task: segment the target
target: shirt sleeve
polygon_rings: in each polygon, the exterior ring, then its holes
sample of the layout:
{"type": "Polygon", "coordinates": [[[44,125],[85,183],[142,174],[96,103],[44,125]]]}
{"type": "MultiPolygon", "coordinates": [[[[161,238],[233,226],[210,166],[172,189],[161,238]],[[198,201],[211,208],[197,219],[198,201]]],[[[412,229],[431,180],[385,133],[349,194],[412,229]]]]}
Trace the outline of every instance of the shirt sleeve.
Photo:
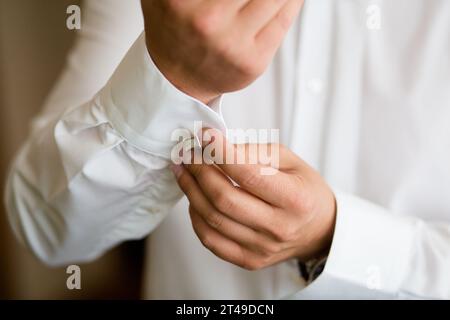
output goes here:
{"type": "MultiPolygon", "coordinates": [[[[211,106],[207,106],[176,89],[158,70],[151,60],[145,45],[145,37],[142,33],[117,67],[106,85],[85,102],[77,105],[64,102],[64,95],[55,93],[51,107],[35,121],[34,130],[22,147],[11,167],[5,195],[9,219],[16,236],[39,258],[47,264],[56,265],[92,260],[122,241],[142,238],[151,232],[164,218],[169,208],[179,200],[182,195],[169,168],[171,150],[177,142],[173,138],[174,130],[182,129],[193,133],[193,121],[201,121],[206,125],[224,130],[224,123],[220,114],[220,99],[211,106]]],[[[71,85],[75,91],[80,87],[77,82],[66,83],[67,100],[72,101],[82,101],[82,97],[73,99],[67,87],[71,85]]],[[[72,79],[82,82],[83,77],[72,79]]],[[[76,55],[73,59],[83,63],[76,55]]],[[[95,77],[95,67],[90,73],[95,77]]]]}
{"type": "Polygon", "coordinates": [[[450,279],[448,275],[450,268],[450,225],[446,223],[425,222],[417,218],[398,215],[386,209],[354,196],[343,193],[336,194],[338,211],[335,233],[331,249],[323,272],[315,281],[292,297],[298,299],[411,299],[450,299],[450,279]]]}

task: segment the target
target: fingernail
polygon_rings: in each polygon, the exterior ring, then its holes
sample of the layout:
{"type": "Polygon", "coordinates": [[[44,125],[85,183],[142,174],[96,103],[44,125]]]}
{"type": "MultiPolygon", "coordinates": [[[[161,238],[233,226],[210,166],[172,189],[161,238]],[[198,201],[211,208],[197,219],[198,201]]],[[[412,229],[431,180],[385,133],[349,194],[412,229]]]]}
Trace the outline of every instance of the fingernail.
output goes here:
{"type": "Polygon", "coordinates": [[[180,177],[183,172],[184,169],[182,165],[171,164],[170,168],[174,174],[177,179],[180,177]]]}

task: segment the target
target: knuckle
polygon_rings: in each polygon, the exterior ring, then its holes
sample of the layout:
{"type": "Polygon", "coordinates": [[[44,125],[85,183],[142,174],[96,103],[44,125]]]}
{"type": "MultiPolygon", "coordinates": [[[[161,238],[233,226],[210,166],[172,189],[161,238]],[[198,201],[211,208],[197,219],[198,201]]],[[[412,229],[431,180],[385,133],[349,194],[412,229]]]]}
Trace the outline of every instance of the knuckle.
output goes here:
{"type": "Polygon", "coordinates": [[[298,231],[295,225],[293,224],[289,224],[283,229],[283,233],[281,235],[280,233],[281,239],[285,242],[290,242],[296,239],[297,235],[298,235],[298,231]]]}
{"type": "Polygon", "coordinates": [[[288,206],[292,208],[295,208],[295,211],[303,215],[313,212],[314,208],[314,206],[313,197],[312,197],[308,195],[306,190],[301,191],[303,192],[298,192],[294,194],[288,198],[288,206]]]}
{"type": "Polygon", "coordinates": [[[286,195],[286,204],[289,208],[293,208],[295,212],[303,212],[308,209],[311,203],[311,199],[308,194],[308,188],[305,184],[305,181],[303,177],[295,175],[295,180],[292,187],[293,191],[286,195]]]}
{"type": "Polygon", "coordinates": [[[302,198],[301,201],[301,205],[299,205],[302,213],[303,213],[303,216],[307,216],[311,215],[314,211],[315,210],[314,208],[315,206],[313,202],[311,197],[306,197],[308,198],[302,198]]]}
{"type": "Polygon", "coordinates": [[[238,254],[238,256],[236,258],[235,264],[240,267],[244,269],[248,269],[246,267],[248,257],[246,255],[243,249],[241,247],[238,254]]]}
{"type": "Polygon", "coordinates": [[[246,58],[242,59],[239,63],[239,68],[241,72],[242,73],[248,77],[253,79],[257,77],[263,73],[265,68],[264,64],[257,58],[255,60],[255,56],[250,58],[246,58]]]}
{"type": "Polygon", "coordinates": [[[244,261],[243,268],[249,271],[256,271],[261,269],[264,268],[265,264],[263,259],[257,258],[253,258],[255,259],[247,259],[244,261]]]}
{"type": "Polygon", "coordinates": [[[286,197],[287,207],[299,209],[304,207],[304,204],[299,194],[295,193],[294,193],[286,197]]]}
{"type": "Polygon", "coordinates": [[[244,175],[242,179],[243,186],[246,187],[253,188],[257,188],[261,186],[261,177],[259,173],[255,171],[252,170],[245,174],[244,175]]]}
{"type": "Polygon", "coordinates": [[[292,17],[286,12],[282,10],[277,14],[277,20],[280,26],[282,31],[284,32],[288,31],[290,26],[292,22],[292,17]]]}
{"type": "Polygon", "coordinates": [[[206,220],[209,225],[214,228],[217,229],[221,227],[223,223],[223,216],[216,212],[212,211],[213,212],[208,213],[206,217],[206,220]]]}
{"type": "Polygon", "coordinates": [[[234,61],[236,56],[234,49],[236,46],[235,39],[234,39],[230,36],[225,36],[217,42],[216,47],[217,53],[226,61],[234,61]]]}
{"type": "Polygon", "coordinates": [[[200,10],[195,14],[193,15],[192,20],[192,26],[196,33],[204,37],[208,38],[216,33],[219,25],[219,20],[221,16],[217,6],[212,6],[206,9],[200,10]]]}
{"type": "Polygon", "coordinates": [[[198,236],[200,240],[200,241],[204,247],[210,250],[212,250],[212,242],[209,235],[207,234],[202,234],[198,236]]]}
{"type": "Polygon", "coordinates": [[[276,228],[273,228],[271,233],[275,238],[277,241],[286,242],[290,242],[294,240],[297,236],[298,232],[297,228],[294,224],[288,223],[281,225],[276,228]]]}
{"type": "Polygon", "coordinates": [[[265,244],[264,243],[262,250],[263,250],[263,254],[267,257],[271,256],[280,252],[281,251],[281,247],[280,244],[273,242],[269,242],[265,244]]]}
{"type": "Polygon", "coordinates": [[[194,177],[198,180],[202,180],[204,176],[204,168],[202,165],[192,164],[190,165],[189,166],[189,170],[194,177]]]}
{"type": "Polygon", "coordinates": [[[215,205],[216,207],[219,211],[227,213],[232,211],[233,210],[235,206],[233,198],[228,193],[223,190],[219,190],[216,195],[215,200],[215,205]]]}

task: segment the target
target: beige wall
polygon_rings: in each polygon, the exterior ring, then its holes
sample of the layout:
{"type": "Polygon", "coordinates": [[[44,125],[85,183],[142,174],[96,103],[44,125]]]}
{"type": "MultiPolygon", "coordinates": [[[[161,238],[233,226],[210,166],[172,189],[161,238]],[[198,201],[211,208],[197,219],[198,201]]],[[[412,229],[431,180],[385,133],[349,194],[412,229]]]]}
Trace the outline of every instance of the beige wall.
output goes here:
{"type": "MultiPolygon", "coordinates": [[[[73,41],[75,32],[67,30],[65,25],[66,9],[69,4],[78,4],[78,0],[0,0],[0,178],[2,195],[7,165],[20,144],[26,137],[29,119],[37,112],[64,64],[64,58],[73,41]]],[[[99,261],[82,267],[82,288],[80,292],[70,291],[65,288],[66,275],[64,268],[50,269],[45,267],[19,246],[11,234],[5,218],[4,208],[0,206],[0,298],[133,298],[138,296],[139,292],[142,244],[138,242],[126,245],[108,254],[99,261]]]]}

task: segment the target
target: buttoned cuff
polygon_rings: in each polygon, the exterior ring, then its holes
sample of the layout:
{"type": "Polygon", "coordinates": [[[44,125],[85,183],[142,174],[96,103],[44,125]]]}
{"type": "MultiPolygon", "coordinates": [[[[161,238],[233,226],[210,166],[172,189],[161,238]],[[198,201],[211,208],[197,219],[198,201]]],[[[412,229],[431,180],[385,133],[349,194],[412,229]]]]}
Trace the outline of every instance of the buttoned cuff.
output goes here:
{"type": "Polygon", "coordinates": [[[336,226],[332,244],[324,270],[320,276],[305,288],[287,298],[290,299],[388,299],[399,298],[399,294],[408,272],[408,265],[411,258],[416,224],[415,219],[396,216],[383,208],[354,196],[343,193],[336,193],[337,211],[336,226]]]}
{"type": "Polygon", "coordinates": [[[196,99],[182,92],[170,83],[158,69],[152,60],[147,50],[144,33],[142,33],[128,52],[108,83],[99,94],[100,101],[111,124],[129,143],[142,150],[151,154],[170,159],[171,150],[178,141],[173,133],[180,129],[186,130],[195,135],[194,130],[199,127],[199,121],[203,127],[215,128],[225,132],[226,128],[221,112],[221,97],[208,106],[196,99]]]}
{"type": "Polygon", "coordinates": [[[324,271],[327,275],[370,290],[378,290],[388,293],[395,294],[400,288],[405,277],[413,246],[414,236],[415,220],[397,216],[376,205],[351,195],[337,193],[337,220],[333,242],[324,271]]]}

